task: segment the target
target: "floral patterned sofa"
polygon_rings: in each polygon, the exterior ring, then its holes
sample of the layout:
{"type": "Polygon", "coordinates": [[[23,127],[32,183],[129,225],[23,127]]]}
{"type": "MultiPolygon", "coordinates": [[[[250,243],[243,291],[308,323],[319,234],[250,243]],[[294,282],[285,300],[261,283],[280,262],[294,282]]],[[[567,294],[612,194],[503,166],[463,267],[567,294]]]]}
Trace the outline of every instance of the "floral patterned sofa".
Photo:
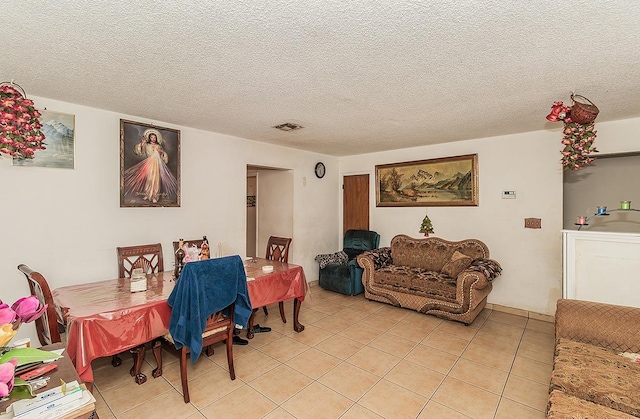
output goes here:
{"type": "Polygon", "coordinates": [[[403,235],[397,235],[392,239],[390,246],[363,253],[357,257],[358,264],[364,269],[362,279],[367,299],[383,302],[448,319],[470,324],[485,306],[487,297],[492,289],[492,280],[501,273],[501,268],[497,261],[489,259],[489,249],[481,240],[470,239],[454,242],[435,237],[418,239],[403,235]]]}
{"type": "Polygon", "coordinates": [[[562,299],[558,301],[555,319],[555,330],[556,342],[547,413],[547,418],[627,418],[640,417],[640,308],[622,306],[578,300],[562,299]]]}

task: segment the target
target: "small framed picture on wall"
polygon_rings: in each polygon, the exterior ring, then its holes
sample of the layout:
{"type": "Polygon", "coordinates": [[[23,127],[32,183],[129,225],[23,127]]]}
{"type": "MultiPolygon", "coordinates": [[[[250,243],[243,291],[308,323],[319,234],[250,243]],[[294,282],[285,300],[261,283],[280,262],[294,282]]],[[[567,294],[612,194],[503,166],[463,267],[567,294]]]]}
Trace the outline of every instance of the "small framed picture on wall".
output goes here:
{"type": "Polygon", "coordinates": [[[40,111],[41,113],[40,121],[42,124],[42,131],[45,136],[45,149],[36,151],[32,159],[12,159],[12,165],[17,166],[45,167],[49,168],[70,169],[75,169],[75,115],[45,109],[40,111]]]}
{"type": "Polygon", "coordinates": [[[120,207],[180,207],[180,131],[121,119],[120,124],[120,207]]]}

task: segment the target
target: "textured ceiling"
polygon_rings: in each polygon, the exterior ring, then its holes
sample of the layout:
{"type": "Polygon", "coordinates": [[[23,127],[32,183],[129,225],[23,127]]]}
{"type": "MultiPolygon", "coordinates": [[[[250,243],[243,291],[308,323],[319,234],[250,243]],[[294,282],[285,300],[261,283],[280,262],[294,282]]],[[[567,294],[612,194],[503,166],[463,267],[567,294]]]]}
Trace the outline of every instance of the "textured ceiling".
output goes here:
{"type": "Polygon", "coordinates": [[[636,0],[493,0],[349,0],[324,0],[128,1],[96,2],[92,0],[3,0],[0,9],[0,81],[14,80],[30,94],[141,117],[141,122],[167,122],[290,147],[340,156],[544,129],[557,126],[544,120],[554,100],[569,102],[570,91],[589,97],[601,110],[597,122],[640,116],[640,1],[636,0]],[[270,127],[292,121],[306,128],[285,133],[270,127]]]}

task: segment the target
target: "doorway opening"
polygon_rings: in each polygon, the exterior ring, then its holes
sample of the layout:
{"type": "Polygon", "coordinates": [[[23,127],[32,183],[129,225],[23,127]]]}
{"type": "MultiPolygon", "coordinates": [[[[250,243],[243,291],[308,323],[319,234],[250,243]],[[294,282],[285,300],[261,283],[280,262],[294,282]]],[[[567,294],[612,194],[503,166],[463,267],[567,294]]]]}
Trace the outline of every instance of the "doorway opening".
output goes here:
{"type": "MultiPolygon", "coordinates": [[[[246,243],[246,257],[264,257],[269,236],[287,237],[293,238],[293,170],[284,168],[277,168],[251,165],[247,165],[247,184],[246,243]]],[[[294,253],[295,246],[293,241],[290,251],[290,260],[294,253]]]]}

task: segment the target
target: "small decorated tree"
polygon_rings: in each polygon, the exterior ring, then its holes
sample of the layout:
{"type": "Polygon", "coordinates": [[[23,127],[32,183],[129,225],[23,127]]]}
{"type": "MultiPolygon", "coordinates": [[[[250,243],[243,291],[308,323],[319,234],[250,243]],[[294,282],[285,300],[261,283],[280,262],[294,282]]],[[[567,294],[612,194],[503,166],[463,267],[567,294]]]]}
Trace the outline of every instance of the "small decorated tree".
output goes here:
{"type": "Polygon", "coordinates": [[[425,216],[422,222],[419,232],[424,234],[425,237],[429,237],[429,233],[434,233],[434,231],[432,223],[427,214],[425,216]]]}

